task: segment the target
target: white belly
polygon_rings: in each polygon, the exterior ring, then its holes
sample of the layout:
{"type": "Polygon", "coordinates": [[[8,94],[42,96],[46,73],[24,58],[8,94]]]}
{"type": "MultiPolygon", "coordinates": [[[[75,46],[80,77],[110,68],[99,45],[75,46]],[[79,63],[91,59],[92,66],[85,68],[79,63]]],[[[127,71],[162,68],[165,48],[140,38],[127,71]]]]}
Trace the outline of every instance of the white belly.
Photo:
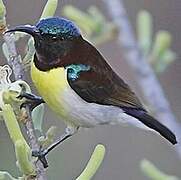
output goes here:
{"type": "Polygon", "coordinates": [[[79,126],[84,127],[93,127],[100,124],[109,124],[113,125],[118,124],[131,124],[138,127],[149,130],[151,129],[147,127],[137,119],[124,113],[121,108],[113,106],[107,105],[101,105],[94,103],[89,103],[83,100],[80,96],[76,94],[76,92],[69,87],[65,92],[64,90],[64,102],[68,108],[67,111],[69,108],[69,116],[67,117],[69,121],[74,123],[79,126]]]}
{"type": "Polygon", "coordinates": [[[64,100],[64,105],[65,103],[68,109],[67,108],[67,112],[69,110],[68,116],[69,120],[70,120],[81,126],[88,127],[94,126],[98,124],[104,124],[114,122],[118,120],[119,116],[119,114],[122,114],[123,112],[120,108],[112,106],[101,105],[94,103],[89,103],[83,100],[80,96],[76,94],[76,92],[69,87],[64,92],[63,98],[64,100]]]}

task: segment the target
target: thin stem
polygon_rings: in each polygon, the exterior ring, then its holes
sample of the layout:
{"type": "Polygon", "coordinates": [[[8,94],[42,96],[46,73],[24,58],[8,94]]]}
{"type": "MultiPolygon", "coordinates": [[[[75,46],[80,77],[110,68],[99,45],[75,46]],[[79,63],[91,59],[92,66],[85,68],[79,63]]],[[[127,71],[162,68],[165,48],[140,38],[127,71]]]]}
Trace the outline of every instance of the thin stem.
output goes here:
{"type": "Polygon", "coordinates": [[[81,174],[76,180],[91,180],[92,178],[95,174],[99,168],[104,158],[105,154],[105,148],[102,144],[98,144],[95,149],[87,165],[81,174]]]}
{"type": "Polygon", "coordinates": [[[9,33],[5,33],[3,37],[5,42],[6,43],[9,54],[8,64],[10,65],[13,70],[14,76],[15,76],[15,80],[23,79],[24,73],[23,66],[22,68],[21,61],[21,56],[17,54],[15,43],[14,35],[9,33]]]}
{"type": "MultiPolygon", "coordinates": [[[[13,70],[15,76],[15,80],[19,80],[20,79],[24,80],[25,76],[23,68],[21,63],[20,62],[20,57],[17,53],[14,39],[12,34],[6,33],[4,36],[5,44],[6,42],[9,51],[10,61],[9,59],[8,63],[11,67],[13,70]]],[[[26,117],[24,123],[26,131],[29,141],[30,146],[34,151],[34,149],[38,150],[39,148],[39,147],[35,133],[33,123],[31,118],[31,114],[30,109],[27,105],[26,110],[26,117]]],[[[37,171],[37,180],[45,180],[47,179],[45,173],[45,171],[42,164],[41,163],[37,163],[35,164],[37,171]]]]}
{"type": "Polygon", "coordinates": [[[168,175],[162,172],[153,164],[149,161],[145,159],[143,160],[142,160],[141,164],[141,168],[144,174],[148,176],[150,179],[155,180],[179,180],[178,178],[174,176],[168,175]]]}
{"type": "MultiPolygon", "coordinates": [[[[11,67],[13,71],[15,78],[15,80],[19,80],[20,79],[24,80],[25,78],[25,74],[21,58],[21,56],[17,53],[15,41],[15,37],[13,34],[7,33],[3,35],[4,40],[7,46],[9,58],[8,59],[8,63],[11,67]]],[[[37,150],[37,152],[40,148],[35,133],[33,122],[31,116],[30,106],[26,106],[24,113],[25,116],[21,118],[24,119],[26,132],[28,137],[30,146],[32,150],[37,150]]],[[[43,11],[42,16],[44,18],[49,16],[53,16],[57,7],[58,1],[59,0],[48,0],[46,5],[43,11]]],[[[45,174],[45,170],[42,163],[40,162],[36,163],[35,162],[35,166],[37,171],[37,175],[36,179],[39,180],[46,180],[47,178],[45,174]]],[[[3,26],[3,29],[1,29],[1,32],[3,32],[7,29],[6,24],[6,17],[5,19],[6,12],[5,5],[4,7],[3,1],[1,1],[1,5],[3,5],[4,9],[3,18],[2,16],[3,22],[2,20],[1,26],[3,26]]]]}
{"type": "MultiPolygon", "coordinates": [[[[21,62],[21,56],[19,55],[18,54],[16,49],[15,38],[13,34],[7,33],[3,35],[3,37],[8,49],[9,59],[8,58],[8,63],[11,67],[13,71],[15,79],[16,80],[22,79],[23,81],[25,78],[25,73],[23,69],[23,66],[21,62]]],[[[25,118],[26,120],[24,124],[26,129],[26,132],[28,136],[30,147],[37,150],[39,149],[39,147],[35,133],[33,123],[31,118],[31,114],[30,109],[27,105],[26,110],[26,114],[27,116],[25,118]]],[[[37,180],[46,180],[45,170],[42,164],[40,163],[35,163],[35,165],[37,173],[37,180]]],[[[7,28],[4,28],[4,32],[6,29],[7,28]]]]}

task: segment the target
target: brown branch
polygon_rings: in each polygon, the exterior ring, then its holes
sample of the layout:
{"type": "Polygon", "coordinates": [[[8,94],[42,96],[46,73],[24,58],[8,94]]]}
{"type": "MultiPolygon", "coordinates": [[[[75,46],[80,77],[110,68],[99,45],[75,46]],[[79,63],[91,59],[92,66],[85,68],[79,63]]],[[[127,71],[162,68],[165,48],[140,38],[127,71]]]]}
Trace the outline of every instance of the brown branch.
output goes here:
{"type": "MultiPolygon", "coordinates": [[[[122,0],[103,0],[113,20],[117,26],[119,31],[118,40],[119,45],[124,48],[125,52],[126,59],[128,63],[133,70],[138,83],[140,86],[145,99],[149,105],[154,111],[157,118],[165,124],[176,133],[177,138],[180,143],[181,135],[180,131],[181,129],[181,125],[177,121],[171,110],[169,103],[166,98],[164,94],[163,90],[156,76],[148,62],[140,51],[136,42],[132,28],[130,23],[122,0]]],[[[179,142],[175,147],[177,152],[178,152],[181,159],[181,145],[179,142]]]]}
{"type": "Polygon", "coordinates": [[[7,33],[8,34],[4,34],[3,38],[6,43],[9,54],[8,64],[10,65],[13,70],[14,75],[15,79],[16,80],[23,79],[23,77],[24,73],[23,68],[20,62],[21,62],[21,56],[17,54],[16,47],[15,43],[14,36],[13,34],[7,33]]]}
{"type": "MultiPolygon", "coordinates": [[[[23,67],[21,63],[21,56],[17,54],[15,42],[14,35],[9,33],[5,33],[3,37],[8,49],[9,57],[9,58],[8,62],[11,67],[13,70],[15,78],[15,80],[19,80],[20,79],[24,80],[25,76],[25,71],[24,73],[23,67]]],[[[34,129],[33,123],[31,117],[31,113],[29,108],[27,105],[26,110],[26,116],[24,117],[25,121],[24,126],[25,124],[26,133],[28,137],[28,142],[32,150],[39,150],[39,144],[38,144],[34,129]]],[[[36,163],[35,161],[36,172],[37,170],[37,175],[36,179],[39,180],[46,180],[47,178],[45,172],[45,170],[41,162],[36,163]]]]}

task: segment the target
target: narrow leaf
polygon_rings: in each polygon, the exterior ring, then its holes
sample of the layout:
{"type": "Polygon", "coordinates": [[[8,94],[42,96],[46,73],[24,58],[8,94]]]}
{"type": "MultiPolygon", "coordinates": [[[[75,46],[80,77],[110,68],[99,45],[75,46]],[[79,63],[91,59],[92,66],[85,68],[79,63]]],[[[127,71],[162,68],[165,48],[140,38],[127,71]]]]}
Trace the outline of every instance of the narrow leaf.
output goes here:
{"type": "Polygon", "coordinates": [[[44,114],[44,105],[42,104],[38,106],[32,111],[32,118],[35,129],[40,131],[41,133],[42,131],[42,125],[44,114]]]}

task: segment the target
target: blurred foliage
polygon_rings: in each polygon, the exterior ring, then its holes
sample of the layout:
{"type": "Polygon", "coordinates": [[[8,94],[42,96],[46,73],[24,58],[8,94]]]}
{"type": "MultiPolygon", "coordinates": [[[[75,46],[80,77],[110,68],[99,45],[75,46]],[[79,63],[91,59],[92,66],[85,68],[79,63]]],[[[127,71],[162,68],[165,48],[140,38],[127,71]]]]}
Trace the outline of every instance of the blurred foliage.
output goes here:
{"type": "Polygon", "coordinates": [[[179,178],[176,178],[178,177],[168,175],[162,172],[158,169],[149,161],[145,159],[141,161],[141,169],[145,175],[151,179],[152,180],[179,180],[179,178]]]}
{"type": "Polygon", "coordinates": [[[6,13],[6,8],[3,2],[3,0],[0,0],[0,32],[2,33],[6,27],[6,17],[5,19],[6,13]]]}
{"type": "Polygon", "coordinates": [[[142,51],[144,56],[147,56],[150,50],[152,43],[153,26],[153,22],[152,15],[146,11],[142,11],[140,12],[139,13],[137,19],[137,34],[138,42],[139,46],[142,51]]]}
{"type": "Polygon", "coordinates": [[[22,178],[18,178],[18,179],[11,176],[12,175],[5,171],[0,171],[0,180],[22,180],[20,179],[24,180],[22,178]]]}
{"type": "Polygon", "coordinates": [[[90,6],[87,11],[88,12],[84,12],[75,7],[74,7],[70,5],[65,5],[63,8],[62,14],[69,19],[73,20],[80,28],[81,29],[84,36],[95,45],[99,45],[114,39],[117,35],[117,28],[113,22],[111,22],[107,21],[105,17],[101,12],[96,6],[90,6]]]}
{"type": "Polygon", "coordinates": [[[154,38],[153,37],[153,18],[151,14],[147,11],[143,10],[138,13],[137,20],[137,36],[139,47],[142,53],[152,66],[156,73],[160,73],[164,71],[176,58],[176,53],[171,50],[172,38],[172,36],[168,31],[162,30],[157,31],[154,38]]]}

